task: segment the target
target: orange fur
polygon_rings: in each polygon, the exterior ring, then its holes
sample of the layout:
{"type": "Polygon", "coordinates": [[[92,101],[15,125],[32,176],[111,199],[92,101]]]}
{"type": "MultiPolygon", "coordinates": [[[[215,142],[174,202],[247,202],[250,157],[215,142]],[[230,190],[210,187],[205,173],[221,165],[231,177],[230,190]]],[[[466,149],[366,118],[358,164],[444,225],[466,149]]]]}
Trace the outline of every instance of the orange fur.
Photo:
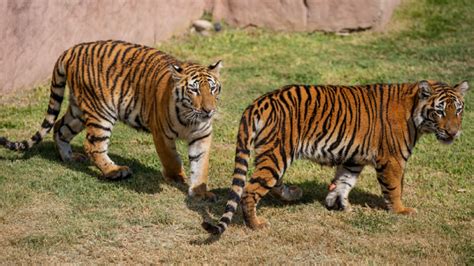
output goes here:
{"type": "Polygon", "coordinates": [[[207,171],[212,129],[212,117],[217,107],[217,98],[220,92],[219,71],[221,65],[220,61],[207,67],[192,63],[179,61],[171,56],[150,47],[118,41],[99,41],[79,44],[65,51],[56,62],[53,72],[51,84],[51,95],[46,116],[40,129],[30,140],[21,142],[11,142],[3,138],[1,144],[13,150],[25,150],[37,143],[54,127],[54,138],[62,159],[66,161],[84,158],[73,153],[69,144],[73,137],[86,128],[87,133],[84,147],[88,156],[108,180],[128,177],[132,171],[126,166],[116,165],[107,154],[109,140],[115,121],[121,121],[137,129],[151,132],[162,164],[164,176],[175,180],[183,181],[187,178],[175,146],[175,140],[179,138],[186,140],[195,154],[189,154],[190,158],[199,155],[199,160],[195,168],[207,168],[191,176],[190,194],[198,196],[214,196],[207,191],[207,171]],[[57,121],[66,84],[70,89],[69,107],[63,117],[57,121]],[[199,195],[192,192],[199,186],[199,195]]]}
{"type": "MultiPolygon", "coordinates": [[[[278,193],[287,187],[281,182],[285,171],[296,158],[309,159],[323,165],[337,166],[335,178],[329,188],[326,205],[330,209],[338,209],[349,210],[348,194],[355,185],[357,177],[365,165],[372,165],[377,170],[377,177],[387,204],[392,211],[405,214],[412,213],[414,209],[406,207],[401,202],[404,168],[421,133],[435,133],[440,142],[451,142],[460,134],[463,105],[463,96],[468,88],[467,82],[451,87],[444,83],[432,81],[423,81],[412,84],[378,84],[362,86],[320,86],[292,85],[269,93],[255,100],[243,113],[238,132],[234,171],[231,190],[224,214],[217,225],[204,222],[203,227],[212,234],[221,234],[227,227],[241,201],[245,223],[256,230],[267,225],[265,220],[257,216],[256,205],[270,191],[278,193]],[[246,177],[251,148],[255,152],[255,169],[247,185],[246,177]]],[[[291,198],[298,190],[288,190],[286,198],[291,198]]]]}

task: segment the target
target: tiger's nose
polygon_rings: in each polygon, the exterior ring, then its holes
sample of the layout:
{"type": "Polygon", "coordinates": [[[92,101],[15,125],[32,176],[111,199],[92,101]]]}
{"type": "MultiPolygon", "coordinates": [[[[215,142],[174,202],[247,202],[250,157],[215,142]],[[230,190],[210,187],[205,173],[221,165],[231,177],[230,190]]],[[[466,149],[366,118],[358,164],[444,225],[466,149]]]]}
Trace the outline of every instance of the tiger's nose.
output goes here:
{"type": "Polygon", "coordinates": [[[209,110],[205,108],[202,109],[202,110],[205,115],[205,116],[209,117],[209,118],[213,116],[215,112],[215,109],[209,109],[209,110]]]}
{"type": "Polygon", "coordinates": [[[459,136],[459,131],[455,129],[453,130],[448,130],[447,132],[450,137],[455,138],[459,136]]]}

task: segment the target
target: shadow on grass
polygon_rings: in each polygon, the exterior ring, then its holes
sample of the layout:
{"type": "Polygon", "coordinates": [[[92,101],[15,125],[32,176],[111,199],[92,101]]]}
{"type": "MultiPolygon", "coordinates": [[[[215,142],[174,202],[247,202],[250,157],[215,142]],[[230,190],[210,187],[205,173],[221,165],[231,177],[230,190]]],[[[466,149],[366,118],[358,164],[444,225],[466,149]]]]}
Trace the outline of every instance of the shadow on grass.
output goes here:
{"type": "MultiPolygon", "coordinates": [[[[145,165],[131,157],[124,157],[110,152],[109,155],[114,162],[120,165],[125,165],[130,167],[133,172],[131,178],[117,181],[111,181],[100,179],[100,171],[95,167],[90,167],[94,164],[88,161],[84,162],[62,162],[56,149],[54,142],[50,141],[45,141],[37,146],[25,152],[20,156],[15,159],[26,160],[33,157],[40,157],[49,161],[60,164],[72,170],[85,173],[93,178],[97,178],[101,182],[109,184],[112,186],[122,186],[128,189],[141,193],[154,194],[162,191],[161,184],[166,183],[174,186],[186,193],[187,189],[184,185],[166,181],[163,177],[160,170],[145,165]]],[[[78,145],[72,145],[73,152],[83,152],[82,146],[78,145]]],[[[8,159],[6,158],[0,158],[1,159],[8,159]]]]}
{"type": "MultiPolygon", "coordinates": [[[[292,205],[305,204],[309,204],[317,202],[324,206],[325,198],[328,192],[328,184],[315,180],[294,184],[288,183],[288,185],[296,185],[303,189],[303,196],[301,200],[289,203],[281,201],[273,196],[269,193],[263,197],[258,206],[282,208],[292,205]]],[[[224,210],[227,199],[229,188],[221,188],[212,190],[218,197],[218,201],[214,204],[204,204],[188,198],[186,201],[187,207],[191,210],[198,212],[201,216],[202,220],[215,224],[218,222],[213,217],[219,219],[224,212],[224,210]]],[[[356,187],[350,192],[349,200],[352,205],[367,206],[376,209],[386,209],[383,198],[381,196],[366,192],[356,187]]],[[[219,239],[219,236],[210,235],[207,239],[198,239],[190,241],[190,244],[197,245],[206,245],[211,244],[219,239]]],[[[239,208],[232,220],[231,224],[243,225],[244,223],[241,213],[241,208],[239,208]]],[[[325,209],[322,211],[330,211],[325,209]]]]}

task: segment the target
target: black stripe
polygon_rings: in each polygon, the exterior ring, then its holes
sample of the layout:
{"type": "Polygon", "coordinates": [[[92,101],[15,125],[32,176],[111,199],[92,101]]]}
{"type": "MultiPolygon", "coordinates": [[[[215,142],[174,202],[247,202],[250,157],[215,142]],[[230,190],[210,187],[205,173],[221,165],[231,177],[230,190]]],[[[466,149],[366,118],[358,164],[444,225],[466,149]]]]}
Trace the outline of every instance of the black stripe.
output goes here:
{"type": "MultiPolygon", "coordinates": [[[[272,175],[273,178],[277,180],[280,178],[278,177],[280,177],[278,172],[274,169],[268,166],[263,166],[265,167],[260,168],[260,170],[265,170],[269,171],[272,175]]],[[[277,166],[277,164],[274,165],[277,166]]]]}
{"type": "Polygon", "coordinates": [[[226,213],[229,212],[235,213],[236,212],[236,208],[231,205],[226,205],[224,213],[225,211],[226,213]]]}
{"type": "Polygon", "coordinates": [[[86,137],[89,142],[92,143],[105,141],[109,139],[109,136],[97,137],[98,136],[88,135],[86,137]]]}
{"type": "Polygon", "coordinates": [[[353,186],[349,183],[345,181],[342,181],[341,183],[346,185],[350,187],[351,187],[353,186]]]}
{"type": "MultiPolygon", "coordinates": [[[[259,185],[266,189],[270,190],[271,189],[273,188],[271,187],[270,187],[265,179],[258,177],[256,178],[251,178],[249,182],[252,184],[259,183],[259,185]]],[[[256,192],[254,193],[257,193],[260,197],[261,195],[256,192]]]]}
{"type": "Polygon", "coordinates": [[[398,187],[389,187],[389,184],[386,183],[382,180],[383,179],[378,177],[377,179],[380,184],[388,190],[391,191],[395,190],[398,187]]]}
{"type": "Polygon", "coordinates": [[[248,150],[243,149],[239,148],[236,148],[236,153],[242,153],[248,155],[250,154],[250,151],[248,150]]]}
{"type": "Polygon", "coordinates": [[[235,158],[235,162],[240,164],[246,167],[248,167],[248,163],[246,159],[245,161],[245,159],[240,157],[241,156],[236,156],[235,158]]]}
{"type": "Polygon", "coordinates": [[[230,190],[229,195],[229,200],[231,200],[237,203],[240,202],[240,198],[241,200],[240,196],[235,192],[236,191],[230,190]]]}
{"type": "Polygon", "coordinates": [[[359,169],[355,170],[351,169],[349,166],[343,165],[343,168],[349,172],[353,174],[359,174],[361,171],[359,169]]]}
{"type": "Polygon", "coordinates": [[[246,176],[246,171],[242,169],[238,168],[235,168],[234,171],[233,175],[234,173],[234,175],[238,174],[236,175],[241,175],[246,176]]]}
{"type": "Polygon", "coordinates": [[[42,128],[52,128],[53,126],[53,124],[48,121],[45,119],[44,119],[41,125],[42,128]]]}
{"type": "Polygon", "coordinates": [[[71,128],[68,124],[63,125],[67,127],[66,128],[74,135],[76,135],[80,132],[77,132],[71,128]]]}
{"type": "Polygon", "coordinates": [[[53,109],[49,106],[48,105],[47,113],[51,115],[54,115],[56,117],[59,115],[60,111],[61,110],[55,110],[53,109]]]}
{"type": "Polygon", "coordinates": [[[40,132],[36,132],[35,134],[31,139],[36,143],[40,142],[42,140],[42,136],[41,136],[40,132]]]}
{"type": "Polygon", "coordinates": [[[64,77],[65,75],[65,73],[61,73],[59,69],[59,67],[57,67],[56,70],[57,75],[61,77],[64,77]]]}
{"type": "Polygon", "coordinates": [[[384,165],[380,165],[380,167],[377,167],[376,170],[377,173],[383,172],[386,168],[387,166],[387,164],[382,164],[384,165]]]}
{"type": "Polygon", "coordinates": [[[110,131],[112,130],[109,128],[96,123],[90,122],[86,124],[87,127],[92,126],[90,127],[98,128],[103,130],[111,132],[110,131]]]}
{"type": "Polygon", "coordinates": [[[55,100],[60,103],[62,103],[63,99],[63,96],[61,96],[57,94],[52,91],[51,90],[50,98],[54,99],[55,100]]]}
{"type": "Polygon", "coordinates": [[[202,152],[198,154],[195,156],[189,155],[189,161],[194,161],[200,159],[204,153],[205,152],[202,152]]]}
{"type": "Polygon", "coordinates": [[[91,154],[99,154],[108,152],[108,150],[100,150],[98,151],[93,151],[89,153],[91,154]]]}
{"type": "Polygon", "coordinates": [[[51,85],[52,87],[60,89],[64,88],[66,86],[66,82],[62,81],[64,82],[56,83],[52,82],[51,85]]]}
{"type": "Polygon", "coordinates": [[[221,217],[220,220],[220,222],[222,222],[226,224],[229,224],[231,222],[229,218],[227,217],[221,217]]]}
{"type": "Polygon", "coordinates": [[[226,231],[225,230],[225,226],[221,224],[217,224],[217,228],[218,226],[220,228],[220,232],[226,231]]]}
{"type": "Polygon", "coordinates": [[[244,187],[245,185],[245,181],[237,178],[233,178],[232,182],[232,186],[233,186],[236,185],[234,186],[244,187]]]}
{"type": "Polygon", "coordinates": [[[210,133],[208,134],[207,134],[203,136],[199,137],[195,139],[188,143],[190,144],[187,145],[191,146],[198,141],[206,138],[210,136],[212,134],[210,133]]]}

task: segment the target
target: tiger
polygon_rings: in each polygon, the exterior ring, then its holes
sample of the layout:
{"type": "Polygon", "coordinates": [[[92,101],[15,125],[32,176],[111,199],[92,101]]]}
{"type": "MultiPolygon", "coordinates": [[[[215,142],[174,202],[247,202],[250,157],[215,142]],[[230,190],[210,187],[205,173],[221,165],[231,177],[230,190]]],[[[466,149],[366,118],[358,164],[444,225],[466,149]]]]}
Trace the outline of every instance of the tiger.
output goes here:
{"type": "Polygon", "coordinates": [[[115,164],[108,156],[108,148],[112,130],[118,120],[138,130],[151,133],[155,147],[162,165],[162,174],[167,180],[185,182],[187,178],[182,161],[176,149],[176,140],[181,139],[187,142],[190,165],[190,183],[188,194],[193,197],[209,199],[214,199],[216,195],[208,190],[208,170],[212,132],[212,121],[217,109],[217,104],[221,91],[220,72],[222,60],[205,67],[191,62],[182,62],[171,56],[154,48],[117,40],[109,40],[83,43],[78,44],[63,52],[56,61],[51,78],[50,97],[45,117],[39,130],[28,140],[13,142],[4,137],[0,137],[0,144],[10,150],[21,151],[28,150],[41,141],[54,127],[54,141],[62,161],[79,161],[90,160],[101,172],[100,177],[109,180],[118,180],[130,177],[133,171],[128,167],[115,164]],[[78,134],[86,128],[84,147],[86,155],[72,151],[70,142],[78,134]],[[66,84],[69,89],[69,105],[64,115],[58,119],[65,92],[66,84]]]}
{"type": "Polygon", "coordinates": [[[237,137],[235,163],[231,188],[224,212],[217,225],[204,221],[201,226],[210,233],[218,235],[226,230],[240,202],[242,203],[243,218],[247,226],[253,229],[259,229],[270,225],[265,219],[257,216],[256,205],[269,192],[288,202],[302,198],[302,190],[296,186],[287,186],[281,181],[285,171],[297,159],[308,159],[325,166],[336,166],[335,176],[330,185],[324,204],[330,210],[350,210],[348,196],[364,166],[369,165],[374,167],[387,209],[398,214],[411,214],[416,212],[414,208],[405,207],[401,201],[403,185],[404,170],[416,143],[423,134],[433,133],[440,142],[450,145],[460,134],[465,95],[469,88],[468,82],[464,81],[452,87],[442,82],[424,80],[413,83],[359,85],[353,86],[310,85],[290,85],[266,94],[257,99],[244,111],[240,121],[237,137]],[[246,178],[251,149],[253,149],[255,169],[247,185],[246,178]]]}

